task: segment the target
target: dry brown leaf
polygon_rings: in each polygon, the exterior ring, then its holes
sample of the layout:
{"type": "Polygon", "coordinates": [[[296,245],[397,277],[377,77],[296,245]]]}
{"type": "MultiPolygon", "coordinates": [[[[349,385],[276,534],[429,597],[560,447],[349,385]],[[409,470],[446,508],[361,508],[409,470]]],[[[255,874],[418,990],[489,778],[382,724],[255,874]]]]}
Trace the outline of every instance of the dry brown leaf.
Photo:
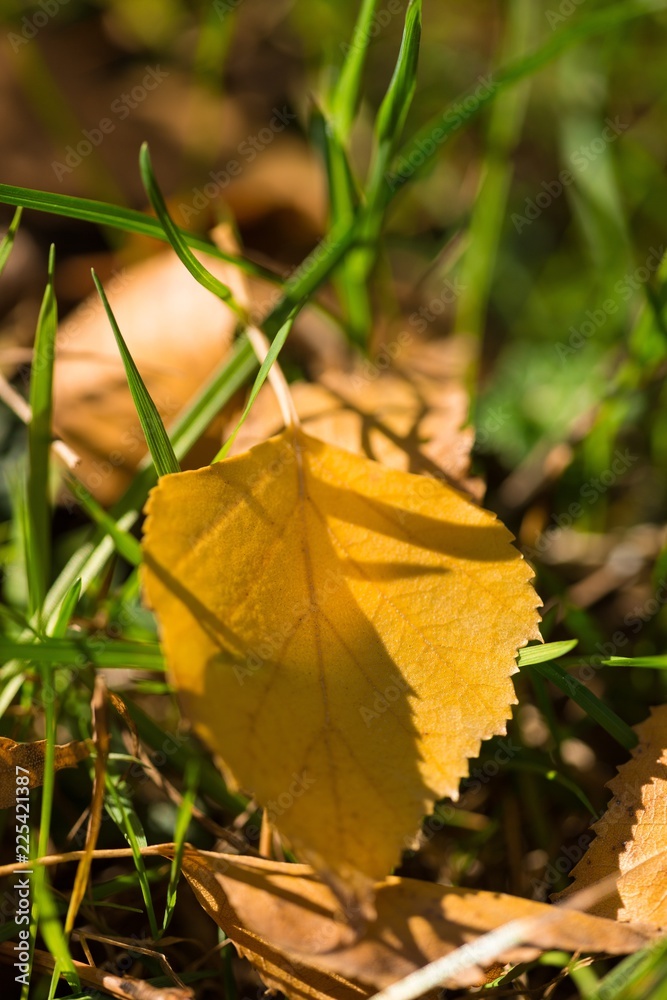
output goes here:
{"type": "Polygon", "coordinates": [[[640,741],[633,751],[631,760],[619,768],[618,773],[607,785],[614,795],[605,813],[593,827],[596,836],[587,852],[571,873],[575,881],[559,897],[565,897],[612,874],[619,874],[616,892],[591,908],[595,914],[624,921],[639,921],[660,930],[667,928],[667,705],[652,709],[650,717],[635,728],[640,741]]]}
{"type": "MultiPolygon", "coordinates": [[[[200,903],[262,975],[265,982],[292,997],[345,1000],[369,996],[437,958],[514,919],[555,914],[553,906],[499,893],[462,889],[395,877],[387,878],[376,885],[377,918],[358,938],[344,921],[336,897],[308,866],[230,855],[209,855],[187,848],[182,863],[184,873],[200,903]]],[[[578,912],[563,911],[562,920],[545,922],[526,943],[502,956],[504,962],[526,961],[547,949],[615,954],[626,954],[646,945],[653,938],[649,932],[578,912]]],[[[448,982],[449,987],[481,984],[486,980],[482,969],[448,982]]]]}
{"type": "MultiPolygon", "coordinates": [[[[332,366],[322,371],[317,382],[299,382],[292,385],[291,390],[303,428],[323,441],[376,460],[391,468],[434,476],[466,490],[477,499],[481,498],[483,486],[480,480],[468,478],[474,430],[465,426],[468,410],[468,397],[461,380],[461,353],[464,345],[457,339],[426,342],[403,330],[370,361],[351,360],[347,370],[332,366]]],[[[278,432],[282,425],[281,413],[273,391],[268,385],[260,393],[234,444],[231,454],[238,454],[278,432]]]]}
{"type": "MultiPolygon", "coordinates": [[[[10,808],[16,804],[17,768],[21,768],[20,774],[28,773],[28,788],[39,787],[43,782],[46,741],[18,743],[8,738],[0,737],[0,808],[10,808]]],[[[74,741],[54,748],[55,755],[54,770],[77,766],[78,762],[89,756],[92,744],[90,741],[74,741]]]]}
{"type": "MultiPolygon", "coordinates": [[[[123,335],[165,423],[170,424],[230,349],[236,319],[228,307],[200,285],[188,272],[171,249],[123,270],[115,280],[106,284],[107,295],[123,335]]],[[[59,327],[54,382],[54,425],[56,432],[84,458],[76,475],[101,502],[111,503],[123,492],[147,449],[113,333],[97,294],[84,301],[59,327]]],[[[240,280],[237,268],[202,254],[200,260],[220,279],[236,290],[240,280]]],[[[210,429],[210,441],[203,440],[190,458],[194,467],[208,461],[219,447],[220,428],[210,429]]]]}
{"type": "Polygon", "coordinates": [[[223,195],[246,239],[254,248],[286,260],[301,260],[323,233],[326,227],[327,209],[327,184],[322,162],[305,143],[290,136],[277,140],[261,155],[248,164],[238,178],[233,179],[223,195]]]}

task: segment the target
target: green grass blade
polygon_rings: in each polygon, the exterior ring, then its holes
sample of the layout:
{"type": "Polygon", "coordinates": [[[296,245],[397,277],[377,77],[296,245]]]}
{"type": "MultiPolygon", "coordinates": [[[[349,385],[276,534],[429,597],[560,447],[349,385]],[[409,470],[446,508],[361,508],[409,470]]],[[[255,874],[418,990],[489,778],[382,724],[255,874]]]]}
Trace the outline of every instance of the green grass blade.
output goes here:
{"type": "Polygon", "coordinates": [[[372,325],[367,293],[370,276],[376,261],[382,228],[391,193],[385,178],[405,124],[416,86],[417,67],[421,34],[421,0],[410,0],[406,13],[402,40],[393,75],[377,114],[374,126],[374,147],[365,194],[365,206],[357,225],[359,246],[350,253],[344,263],[347,284],[346,301],[359,310],[352,313],[351,332],[358,343],[367,341],[372,325]]]}
{"type": "MultiPolygon", "coordinates": [[[[457,301],[455,329],[473,335],[480,342],[483,335],[488,303],[503,226],[506,219],[506,210],[514,163],[513,153],[521,133],[529,94],[529,80],[502,93],[493,105],[489,122],[486,146],[487,150],[481,170],[481,179],[473,207],[468,233],[468,247],[463,258],[460,275],[461,293],[457,301]]],[[[511,0],[507,7],[503,49],[509,58],[521,58],[535,35],[540,12],[532,0],[511,0]]],[[[472,370],[469,374],[470,384],[475,385],[477,372],[472,370]]]]}
{"type": "MultiPolygon", "coordinates": [[[[235,344],[230,356],[213,375],[208,384],[202,387],[195,402],[176,420],[172,434],[172,444],[179,460],[184,457],[224,406],[257,368],[259,363],[247,338],[243,334],[235,344]]],[[[144,464],[125,494],[112,511],[113,516],[117,517],[130,511],[139,511],[144,503],[149,491],[155,483],[155,471],[152,464],[144,464]]]]}
{"type": "Polygon", "coordinates": [[[154,941],[160,936],[154,907],[151,890],[143,857],[140,849],[148,844],[140,821],[133,808],[129,799],[125,797],[113,779],[107,774],[106,786],[111,798],[106,800],[105,807],[116,824],[123,834],[131,849],[141,891],[148,918],[151,935],[154,941]]]}
{"type": "Polygon", "coordinates": [[[665,983],[667,976],[667,966],[664,961],[667,956],[667,940],[663,939],[655,944],[625,958],[600,981],[597,988],[590,996],[590,1000],[657,1000],[663,1000],[666,994],[665,983]]]}
{"type": "Polygon", "coordinates": [[[577,646],[579,640],[573,639],[535,645],[527,647],[521,648],[518,653],[518,664],[520,668],[556,659],[568,653],[577,646]]]}
{"type": "Polygon", "coordinates": [[[566,775],[559,772],[553,765],[552,760],[542,761],[526,756],[520,756],[507,763],[508,770],[529,772],[540,775],[546,781],[556,783],[568,791],[581,802],[584,807],[592,816],[596,816],[596,810],[582,789],[571,779],[566,775]]]}
{"type": "Polygon", "coordinates": [[[38,856],[42,857],[48,853],[49,838],[53,799],[56,732],[56,722],[55,693],[48,670],[44,667],[40,668],[41,680],[42,707],[44,712],[44,729],[45,743],[44,766],[44,778],[42,786],[42,793],[38,847],[38,856]]]}
{"type": "Polygon", "coordinates": [[[56,968],[53,972],[64,977],[71,988],[80,990],[81,986],[78,974],[72,960],[67,940],[58,913],[58,909],[48,881],[47,873],[48,869],[44,866],[36,866],[32,877],[33,883],[35,904],[34,911],[37,915],[40,930],[48,949],[56,961],[56,968]]]}
{"type": "Polygon", "coordinates": [[[82,638],[70,636],[47,636],[35,643],[28,643],[0,635],[0,658],[51,665],[63,665],[89,662],[100,668],[129,668],[160,671],[164,671],[164,660],[158,643],[112,640],[105,636],[82,638]]]}
{"type": "Polygon", "coordinates": [[[378,0],[362,0],[357,20],[352,35],[352,40],[346,51],[346,56],[331,95],[330,104],[332,123],[340,140],[345,141],[349,135],[356,113],[359,101],[362,75],[372,31],[372,26],[378,0]]]}
{"type": "Polygon", "coordinates": [[[581,682],[554,663],[537,663],[534,668],[570,697],[593,719],[600,725],[624,747],[628,750],[633,749],[639,741],[633,730],[581,682]]]}
{"type": "Polygon", "coordinates": [[[387,91],[378,111],[374,129],[377,144],[380,149],[386,146],[393,151],[400,139],[416,87],[417,68],[421,35],[421,0],[410,0],[406,14],[402,40],[394,72],[387,91]]]}
{"type": "MultiPolygon", "coordinates": [[[[236,343],[228,360],[224,362],[188,409],[177,418],[173,431],[173,447],[178,458],[184,457],[213,419],[258,366],[258,362],[247,339],[243,335],[236,343]]],[[[84,594],[113,554],[115,543],[109,535],[97,534],[74,554],[52,586],[45,603],[46,615],[54,614],[74,582],[80,576],[84,594]]],[[[126,534],[135,522],[149,492],[156,480],[155,467],[148,456],[146,462],[125,494],[110,514],[119,533],[126,534]]]]}
{"type": "Polygon", "coordinates": [[[246,405],[236,426],[228,439],[215,457],[214,462],[219,461],[226,457],[238,433],[245,421],[255,400],[282,348],[293,325],[293,321],[291,317],[279,331],[272,342],[258,373],[248,398],[246,405]]]}
{"type": "Polygon", "coordinates": [[[421,0],[410,0],[406,13],[403,35],[395,69],[387,91],[378,111],[374,127],[375,148],[369,174],[366,215],[364,234],[371,245],[375,242],[372,234],[379,233],[382,215],[389,201],[385,180],[385,176],[401,136],[416,86],[417,67],[421,34],[421,0]]]}
{"type": "Polygon", "coordinates": [[[615,656],[602,660],[602,664],[606,666],[633,667],[667,669],[667,655],[652,655],[654,656],[632,657],[621,657],[615,656]]]}
{"type": "Polygon", "coordinates": [[[141,147],[139,160],[142,180],[147,194],[153,208],[156,213],[168,240],[178,257],[196,280],[203,286],[221,299],[244,321],[246,320],[246,311],[236,300],[230,288],[217,278],[201,264],[189,247],[170,216],[163,196],[157,184],[150,159],[148,144],[144,142],[141,147]]]}
{"type": "Polygon", "coordinates": [[[181,873],[181,865],[187,832],[191,818],[197,792],[199,767],[197,760],[191,760],[185,770],[184,779],[184,791],[182,800],[177,813],[174,832],[174,856],[172,860],[162,929],[162,933],[166,932],[174,912],[177,896],[177,887],[181,873]]]}
{"type": "Polygon", "coordinates": [[[27,492],[27,562],[29,577],[31,615],[41,610],[46,593],[50,572],[51,532],[51,508],[49,494],[50,457],[52,438],[51,428],[53,371],[57,325],[57,309],[53,285],[55,257],[55,249],[52,245],[49,257],[48,280],[38,319],[30,383],[30,402],[32,415],[28,428],[28,443],[29,465],[27,492]]]}
{"type": "MultiPolygon", "coordinates": [[[[81,577],[81,591],[85,593],[104,568],[114,552],[114,543],[109,536],[100,537],[96,534],[93,538],[81,545],[69,560],[49,590],[44,605],[44,613],[50,622],[52,616],[56,615],[68,592],[77,579],[81,577]]],[[[116,522],[119,529],[126,531],[135,523],[137,515],[134,510],[120,515],[116,522]]]]}
{"type": "Polygon", "coordinates": [[[23,612],[16,608],[5,605],[0,605],[0,616],[10,623],[19,627],[19,629],[26,629],[36,634],[38,633],[28,618],[23,612]]]}
{"type": "Polygon", "coordinates": [[[359,224],[334,226],[306,258],[285,284],[282,297],[261,325],[265,333],[272,338],[295,308],[300,308],[325,281],[346,253],[359,237],[359,224]]]}
{"type": "Polygon", "coordinates": [[[82,582],[80,577],[74,583],[63,600],[61,605],[53,619],[49,624],[49,635],[53,637],[63,637],[65,634],[70,621],[74,614],[81,595],[82,582]]]}
{"type": "MultiPolygon", "coordinates": [[[[169,243],[168,238],[158,219],[136,210],[124,208],[100,201],[42,191],[0,183],[0,203],[29,208],[48,213],[119,229],[127,233],[148,236],[169,243]]],[[[245,273],[280,284],[280,279],[273,272],[254,264],[243,257],[222,251],[206,239],[179,228],[178,232],[187,245],[224,261],[232,263],[245,273]]]]}
{"type": "Polygon", "coordinates": [[[665,9],[667,0],[650,0],[642,3],[635,0],[625,0],[580,18],[554,34],[544,45],[500,70],[480,95],[479,83],[462,95],[441,114],[437,115],[416,132],[401,148],[386,178],[392,196],[408,181],[425,170],[447,140],[463,126],[468,124],[506,88],[535,73],[551,62],[570,47],[615,29],[626,22],[665,9]],[[419,164],[413,164],[409,157],[416,147],[422,152],[419,164]]]}
{"type": "Polygon", "coordinates": [[[163,754],[169,760],[169,767],[183,774],[193,758],[197,760],[199,767],[199,792],[210,798],[222,808],[235,816],[245,811],[248,805],[248,800],[240,794],[230,791],[225,784],[219,772],[209,757],[204,755],[190,737],[167,732],[158,726],[152,718],[133,701],[128,700],[126,706],[142,741],[155,750],[163,754]]]}
{"type": "Polygon", "coordinates": [[[18,207],[15,212],[11,222],[5,235],[0,243],[0,274],[2,273],[12,250],[17,232],[20,224],[22,212],[22,208],[18,207]]]}
{"type": "MultiPolygon", "coordinates": [[[[80,982],[71,957],[68,944],[49,885],[46,867],[38,866],[33,877],[35,907],[34,912],[35,920],[44,938],[45,943],[56,961],[51,984],[51,996],[62,973],[71,987],[80,989],[80,982]]],[[[46,665],[40,665],[42,707],[44,714],[44,727],[45,747],[43,780],[41,794],[40,822],[37,843],[37,856],[42,857],[48,854],[54,793],[56,729],[57,722],[55,692],[50,671],[46,665]]]]}
{"type": "Polygon", "coordinates": [[[5,715],[25,681],[25,677],[23,673],[18,673],[3,681],[0,690],[0,720],[5,715]]]}
{"type": "MultiPolygon", "coordinates": [[[[329,192],[331,226],[351,227],[359,210],[359,196],[357,188],[343,143],[332,121],[328,119],[317,109],[313,116],[313,122],[323,148],[329,192]]],[[[372,311],[368,286],[357,278],[356,254],[352,253],[345,255],[334,275],[334,285],[342,306],[348,332],[352,341],[362,346],[366,343],[372,324],[372,311]]]]}
{"type": "Polygon", "coordinates": [[[120,528],[117,521],[99,504],[82,483],[72,476],[68,480],[68,485],[72,493],[93,521],[111,538],[118,553],[131,564],[136,566],[140,564],[142,559],[141,547],[136,538],[127,531],[120,528]]]}
{"type": "Polygon", "coordinates": [[[179,457],[183,457],[196,442],[211,421],[234,395],[246,382],[259,365],[257,358],[247,338],[243,334],[236,342],[231,354],[219,371],[199,393],[197,401],[179,417],[174,426],[173,439],[174,450],[179,457]]]}
{"type": "Polygon", "coordinates": [[[160,415],[144,383],[124,340],[97,275],[93,271],[93,279],[105,309],[117,343],[126,372],[128,383],[139,418],[158,476],[180,472],[180,467],[160,415]]]}

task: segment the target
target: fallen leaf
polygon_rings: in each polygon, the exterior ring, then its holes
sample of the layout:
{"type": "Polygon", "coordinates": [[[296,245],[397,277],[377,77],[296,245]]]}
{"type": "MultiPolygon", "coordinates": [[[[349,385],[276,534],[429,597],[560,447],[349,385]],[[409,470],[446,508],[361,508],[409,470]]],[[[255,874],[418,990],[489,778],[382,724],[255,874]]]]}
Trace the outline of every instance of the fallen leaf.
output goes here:
{"type": "Polygon", "coordinates": [[[391,870],[436,799],[455,795],[482,740],[504,732],[515,696],[511,679],[518,647],[538,636],[538,598],[530,582],[533,573],[512,544],[512,536],[496,518],[441,482],[397,471],[331,446],[292,428],[249,452],[201,470],[163,477],[149,499],[144,542],[146,594],[159,619],[169,672],[185,714],[237,784],[255,794],[270,820],[304,858],[326,873],[343,897],[368,900],[369,884],[391,870]]]}
{"type": "MultiPolygon", "coordinates": [[[[169,425],[228,352],[237,320],[230,309],[196,281],[172,251],[166,251],[121,271],[106,287],[109,301],[124,337],[164,421],[169,425]]],[[[135,470],[147,450],[114,336],[98,295],[85,300],[59,327],[54,378],[54,426],[58,434],[84,458],[76,475],[102,503],[112,503],[128,486],[135,470]]],[[[219,447],[220,425],[211,429],[189,460],[193,467],[210,460],[219,447]]],[[[239,272],[232,266],[202,254],[200,260],[221,280],[235,287],[239,284],[239,272]]]]}
{"type": "Polygon", "coordinates": [[[613,795],[606,811],[593,827],[596,835],[585,855],[571,872],[574,881],[558,898],[563,898],[612,874],[619,876],[615,893],[596,904],[591,910],[599,915],[625,921],[639,921],[660,930],[667,927],[667,705],[652,709],[650,717],[635,728],[640,741],[633,751],[631,760],[618,769],[618,774],[607,784],[613,795]]]}
{"type": "Polygon", "coordinates": [[[318,241],[325,231],[328,208],[326,175],[320,158],[302,141],[289,136],[277,140],[263,154],[247,165],[241,175],[233,179],[222,195],[243,234],[244,242],[255,250],[268,254],[272,260],[294,263],[300,262],[318,241]]]}
{"type": "MultiPolygon", "coordinates": [[[[156,987],[147,982],[131,976],[117,975],[103,968],[98,968],[85,962],[73,961],[73,965],[82,984],[100,995],[106,994],[121,1000],[193,1000],[194,992],[190,987],[181,988],[174,986],[156,987]]],[[[55,959],[49,952],[34,948],[31,960],[32,968],[44,972],[52,973],[56,965],[55,959]]],[[[11,942],[0,943],[0,961],[12,965],[16,960],[15,945],[11,942]]]]}
{"type": "MultiPolygon", "coordinates": [[[[465,427],[468,411],[468,396],[462,381],[460,357],[464,345],[456,338],[427,342],[404,329],[371,360],[350,359],[346,368],[328,365],[314,382],[296,382],[290,388],[302,424],[309,433],[323,441],[376,460],[389,467],[441,478],[481,499],[483,488],[482,480],[469,478],[470,453],[474,438],[473,427],[465,427]]],[[[278,432],[282,425],[281,412],[273,392],[268,384],[261,392],[238,436],[231,453],[240,453],[278,432]]]]}
{"type": "MultiPolygon", "coordinates": [[[[487,932],[518,918],[550,918],[529,932],[525,942],[502,955],[502,963],[533,960],[541,951],[553,949],[591,953],[624,954],[640,949],[653,939],[648,931],[570,910],[559,912],[550,905],[500,893],[443,886],[406,878],[388,877],[375,886],[377,917],[358,938],[344,922],[336,896],[310,867],[230,855],[209,855],[187,848],[181,867],[199,902],[246,958],[257,968],[266,984],[293,997],[346,1000],[370,995],[487,932]]],[[[451,988],[483,984],[486,978],[482,968],[472,968],[446,983],[451,988]]]]}
{"type": "MultiPolygon", "coordinates": [[[[27,772],[29,780],[27,787],[34,788],[43,784],[46,741],[18,743],[8,738],[0,737],[0,808],[13,808],[16,803],[17,774],[23,775],[27,772]]],[[[58,770],[69,767],[75,767],[78,762],[89,756],[92,743],[88,741],[73,741],[67,744],[54,746],[54,770],[58,770]]]]}

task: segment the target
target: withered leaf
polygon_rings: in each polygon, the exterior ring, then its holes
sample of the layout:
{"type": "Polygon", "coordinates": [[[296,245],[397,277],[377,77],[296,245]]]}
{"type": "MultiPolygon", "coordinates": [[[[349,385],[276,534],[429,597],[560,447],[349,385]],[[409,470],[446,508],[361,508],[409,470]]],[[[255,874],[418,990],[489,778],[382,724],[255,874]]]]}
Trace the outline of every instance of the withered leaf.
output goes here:
{"type": "MultiPolygon", "coordinates": [[[[358,937],[344,921],[336,897],[309,867],[231,855],[209,855],[187,848],[182,862],[183,872],[201,904],[261,974],[266,984],[298,998],[349,1000],[366,997],[491,930],[515,919],[554,915],[554,906],[504,894],[450,887],[392,876],[375,885],[377,917],[358,937]]],[[[529,940],[502,956],[502,962],[528,961],[547,949],[614,954],[630,953],[652,941],[650,933],[583,913],[563,910],[562,919],[551,920],[536,928],[529,940]]],[[[480,984],[486,979],[478,968],[446,983],[451,988],[480,984]]]]}
{"type": "Polygon", "coordinates": [[[649,718],[635,727],[640,742],[633,751],[631,760],[618,769],[618,774],[607,784],[613,796],[604,814],[593,827],[596,835],[586,853],[572,871],[573,884],[559,896],[565,897],[610,875],[618,874],[617,891],[591,908],[594,913],[624,921],[639,921],[659,929],[667,929],[667,705],[652,709],[649,718]]]}
{"type": "MultiPolygon", "coordinates": [[[[39,787],[43,782],[46,741],[18,743],[8,738],[0,737],[0,808],[10,808],[16,804],[17,768],[22,768],[19,774],[24,775],[27,771],[29,788],[39,787]]],[[[55,746],[55,770],[76,766],[78,762],[90,756],[92,741],[73,741],[67,744],[55,746]]]]}
{"type": "MultiPolygon", "coordinates": [[[[469,477],[470,453],[474,438],[473,428],[465,426],[468,410],[468,396],[461,379],[461,352],[465,349],[457,339],[426,342],[407,330],[402,330],[369,361],[350,358],[346,367],[331,365],[321,371],[315,382],[295,382],[290,387],[300,420],[308,433],[328,443],[376,460],[389,467],[442,479],[480,499],[483,492],[482,481],[469,477]]],[[[280,408],[268,384],[261,392],[237,437],[231,454],[238,454],[278,432],[282,425],[280,408]]]]}

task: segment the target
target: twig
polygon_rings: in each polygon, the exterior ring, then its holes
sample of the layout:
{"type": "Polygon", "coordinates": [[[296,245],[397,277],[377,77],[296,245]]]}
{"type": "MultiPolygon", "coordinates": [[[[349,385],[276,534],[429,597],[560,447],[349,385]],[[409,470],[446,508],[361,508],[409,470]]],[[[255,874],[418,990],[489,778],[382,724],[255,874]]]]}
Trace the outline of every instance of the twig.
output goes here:
{"type": "MultiPolygon", "coordinates": [[[[193,1000],[195,993],[189,987],[155,987],[148,983],[133,977],[119,976],[78,961],[72,962],[82,983],[104,991],[120,1000],[193,1000]]],[[[33,951],[32,967],[48,973],[53,972],[57,961],[47,952],[37,949],[33,951]]],[[[0,944],[0,960],[12,964],[16,959],[16,954],[10,941],[0,944]]]]}
{"type": "MultiPolygon", "coordinates": [[[[268,379],[275,393],[285,425],[289,427],[299,427],[300,421],[287,381],[277,360],[272,365],[268,373],[268,379]]],[[[247,326],[246,334],[260,364],[264,362],[270,348],[269,342],[261,330],[253,326],[247,326]]]]}
{"type": "Polygon", "coordinates": [[[618,876],[612,875],[593,886],[574,894],[562,903],[554,905],[551,912],[538,917],[515,919],[419,969],[374,995],[370,1000],[413,1000],[439,987],[449,979],[478,966],[488,966],[508,949],[528,940],[536,930],[563,919],[565,909],[586,910],[596,902],[612,893],[616,887],[618,876]]]}
{"type": "MultiPolygon", "coordinates": [[[[32,419],[32,412],[30,406],[26,401],[11,385],[4,376],[0,375],[0,398],[24,424],[28,425],[32,419]]],[[[52,450],[72,473],[82,461],[75,451],[58,438],[52,441],[52,450]]]]}

